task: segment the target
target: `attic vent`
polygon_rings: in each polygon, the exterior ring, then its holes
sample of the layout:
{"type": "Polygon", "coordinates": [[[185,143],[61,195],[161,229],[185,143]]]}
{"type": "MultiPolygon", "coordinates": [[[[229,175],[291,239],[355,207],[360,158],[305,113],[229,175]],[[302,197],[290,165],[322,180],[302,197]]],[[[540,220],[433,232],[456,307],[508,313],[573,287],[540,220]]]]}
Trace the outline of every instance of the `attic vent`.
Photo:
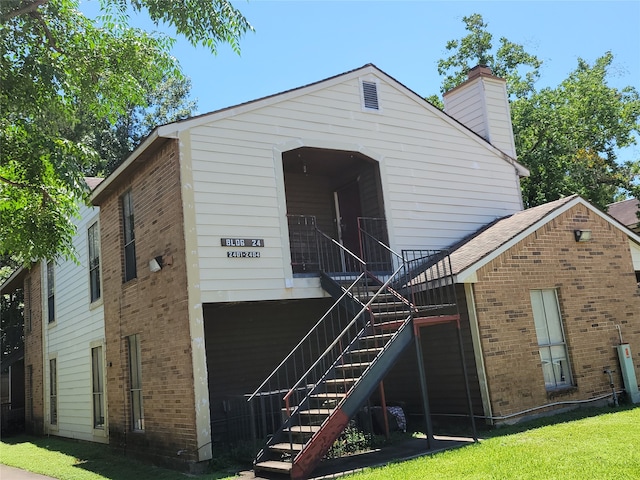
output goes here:
{"type": "Polygon", "coordinates": [[[378,98],[377,89],[377,84],[374,82],[362,81],[362,87],[364,102],[364,106],[366,109],[379,110],[378,98]]]}

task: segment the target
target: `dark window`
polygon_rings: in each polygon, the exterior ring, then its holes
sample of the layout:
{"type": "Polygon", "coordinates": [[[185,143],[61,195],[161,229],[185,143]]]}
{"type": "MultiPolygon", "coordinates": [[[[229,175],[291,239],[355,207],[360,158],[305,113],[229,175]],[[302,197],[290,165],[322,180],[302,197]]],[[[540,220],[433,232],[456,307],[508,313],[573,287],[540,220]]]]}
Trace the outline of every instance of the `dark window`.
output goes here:
{"type": "Polygon", "coordinates": [[[57,425],[57,363],[55,358],[50,360],[50,425],[57,425]]]}
{"type": "Polygon", "coordinates": [[[129,366],[130,372],[130,390],[132,430],[136,431],[140,431],[144,430],[144,418],[141,373],[141,360],[140,356],[141,350],[140,345],[139,336],[138,334],[127,337],[128,341],[129,366]]]}
{"type": "Polygon", "coordinates": [[[102,346],[92,348],[91,352],[92,358],[92,381],[93,403],[93,423],[95,429],[104,429],[105,412],[104,403],[104,384],[103,377],[104,373],[103,369],[102,346]]]}
{"type": "Polygon", "coordinates": [[[89,265],[90,287],[90,295],[91,303],[99,299],[101,295],[100,272],[100,243],[98,226],[97,222],[89,227],[88,232],[88,243],[89,265]]]}
{"type": "Polygon", "coordinates": [[[25,374],[26,380],[26,404],[25,415],[27,420],[33,420],[33,365],[27,365],[25,374]]]}
{"type": "Polygon", "coordinates": [[[123,195],[122,200],[123,221],[124,239],[124,281],[126,282],[137,277],[136,268],[135,239],[134,230],[134,214],[131,190],[123,195]]]}
{"type": "Polygon", "coordinates": [[[48,322],[51,323],[55,321],[55,296],[54,273],[54,265],[51,261],[47,263],[47,306],[48,322]]]}

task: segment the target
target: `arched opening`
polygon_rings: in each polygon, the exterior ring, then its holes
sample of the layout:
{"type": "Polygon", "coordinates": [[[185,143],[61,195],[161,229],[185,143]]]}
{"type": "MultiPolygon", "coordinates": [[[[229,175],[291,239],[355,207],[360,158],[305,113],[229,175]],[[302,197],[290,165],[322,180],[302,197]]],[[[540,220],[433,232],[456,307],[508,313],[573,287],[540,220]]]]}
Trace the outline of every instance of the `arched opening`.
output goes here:
{"type": "Polygon", "coordinates": [[[282,153],[287,212],[289,219],[290,239],[293,270],[294,274],[316,273],[317,269],[313,256],[312,233],[310,229],[316,227],[354,253],[360,255],[360,239],[358,227],[358,218],[384,219],[384,207],[378,162],[358,152],[307,147],[302,147],[282,153]]]}

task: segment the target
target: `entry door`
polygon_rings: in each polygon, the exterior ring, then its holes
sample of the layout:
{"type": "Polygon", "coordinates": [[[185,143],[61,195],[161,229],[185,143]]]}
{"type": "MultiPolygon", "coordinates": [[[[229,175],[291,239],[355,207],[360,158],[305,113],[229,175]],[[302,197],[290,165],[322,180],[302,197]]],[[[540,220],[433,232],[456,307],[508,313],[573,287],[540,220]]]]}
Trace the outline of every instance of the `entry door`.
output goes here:
{"type": "Polygon", "coordinates": [[[334,192],[337,228],[339,241],[344,247],[359,256],[361,256],[358,226],[358,218],[362,216],[362,210],[359,187],[357,181],[352,181],[334,192]]]}

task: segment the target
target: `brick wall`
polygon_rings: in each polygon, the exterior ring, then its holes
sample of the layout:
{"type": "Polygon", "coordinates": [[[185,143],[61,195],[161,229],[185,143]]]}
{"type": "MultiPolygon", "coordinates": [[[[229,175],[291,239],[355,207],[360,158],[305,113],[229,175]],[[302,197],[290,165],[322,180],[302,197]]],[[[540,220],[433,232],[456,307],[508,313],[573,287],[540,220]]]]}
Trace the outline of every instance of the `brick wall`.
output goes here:
{"type": "Polygon", "coordinates": [[[25,293],[25,308],[30,303],[31,309],[31,330],[25,324],[25,356],[24,360],[25,368],[25,425],[27,433],[38,434],[44,434],[44,395],[45,379],[43,373],[43,326],[41,264],[39,263],[33,266],[25,280],[30,279],[31,285],[30,289],[31,293],[30,297],[25,293]],[[31,372],[31,378],[28,377],[31,372]]]}
{"type": "Polygon", "coordinates": [[[194,395],[189,321],[178,142],[171,139],[141,161],[140,165],[100,206],[106,346],[106,362],[110,443],[120,449],[164,463],[182,463],[197,459],[194,395]],[[127,349],[127,336],[138,333],[141,347],[142,387],[145,427],[143,432],[132,432],[127,349]],[[132,192],[134,214],[137,278],[124,283],[121,195],[128,190],[132,192]],[[150,273],[148,261],[160,255],[173,262],[158,272],[150,273]]]}
{"type": "MultiPolygon", "coordinates": [[[[494,416],[502,416],[552,402],[592,398],[610,392],[608,377],[602,372],[606,367],[619,371],[615,347],[620,341],[615,325],[620,325],[626,343],[630,342],[636,365],[636,373],[640,373],[640,291],[636,283],[629,248],[628,237],[586,207],[578,205],[553,220],[483,267],[478,273],[478,281],[474,286],[478,320],[494,416]],[[530,289],[557,289],[575,387],[561,392],[549,393],[545,388],[530,298],[530,289]],[[578,243],[574,240],[574,229],[591,229],[593,238],[590,242],[578,243]]],[[[620,375],[616,375],[616,388],[622,388],[620,375]]]]}

